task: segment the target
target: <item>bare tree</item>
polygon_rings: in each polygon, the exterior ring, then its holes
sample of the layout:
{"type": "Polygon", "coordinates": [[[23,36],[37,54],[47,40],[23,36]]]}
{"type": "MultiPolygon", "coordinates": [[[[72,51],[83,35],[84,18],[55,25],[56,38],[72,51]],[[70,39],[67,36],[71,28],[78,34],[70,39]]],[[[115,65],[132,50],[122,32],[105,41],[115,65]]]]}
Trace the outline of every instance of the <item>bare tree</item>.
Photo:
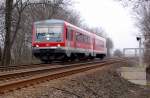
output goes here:
{"type": "MultiPolygon", "coordinates": [[[[72,9],[70,9],[66,6],[70,6],[72,2],[69,1],[71,0],[40,0],[36,1],[28,0],[16,0],[13,4],[12,8],[11,19],[11,30],[9,36],[9,51],[12,51],[10,52],[9,53],[10,56],[9,63],[11,59],[11,63],[16,64],[21,64],[24,62],[30,61],[31,63],[32,53],[31,41],[32,35],[32,26],[34,21],[36,21],[54,18],[58,19],[62,19],[67,21],[71,23],[80,27],[81,27],[82,21],[78,12],[77,12],[72,9]]],[[[98,32],[98,33],[102,33],[100,29],[93,29],[90,31],[94,30],[98,32]]],[[[3,33],[4,35],[6,34],[4,33],[3,33]]]]}
{"type": "Polygon", "coordinates": [[[2,61],[2,65],[9,65],[10,63],[11,56],[10,41],[11,27],[12,15],[13,1],[14,0],[6,0],[5,7],[6,5],[5,16],[5,30],[6,28],[5,40],[4,49],[2,61]]]}
{"type": "Polygon", "coordinates": [[[69,9],[65,7],[66,8],[59,9],[57,13],[54,15],[53,14],[53,18],[60,19],[62,19],[66,21],[79,27],[81,27],[82,20],[81,19],[80,14],[76,11],[72,9],[69,9]]]}
{"type": "MultiPolygon", "coordinates": [[[[47,0],[41,0],[37,2],[32,2],[28,0],[24,1],[18,1],[18,4],[15,5],[12,17],[13,17],[12,33],[11,38],[11,45],[12,63],[18,63],[22,64],[22,61],[31,61],[32,53],[31,48],[31,44],[32,28],[33,22],[36,21],[42,20],[46,19],[57,18],[56,15],[57,16],[60,10],[65,9],[64,7],[65,7],[70,4],[69,0],[53,0],[55,1],[47,0]],[[24,58],[25,58],[25,60],[21,60],[24,58]]],[[[65,20],[66,16],[64,15],[62,15],[61,18],[65,20]]],[[[64,13],[63,11],[60,13],[64,13]]],[[[70,21],[72,19],[71,17],[70,21]]]]}
{"type": "Polygon", "coordinates": [[[106,44],[107,52],[107,56],[110,57],[111,56],[111,52],[113,48],[113,43],[111,39],[110,38],[106,38],[106,44]]]}
{"type": "Polygon", "coordinates": [[[0,7],[0,42],[1,48],[4,44],[4,39],[5,33],[5,29],[4,26],[5,28],[4,24],[5,25],[4,21],[5,23],[4,19],[5,21],[5,14],[4,10],[5,10],[4,2],[1,2],[0,7]]]}
{"type": "Polygon", "coordinates": [[[20,57],[29,53],[27,50],[30,50],[30,54],[31,54],[31,43],[32,25],[34,21],[36,21],[45,19],[49,19],[56,15],[60,9],[62,9],[72,3],[68,2],[71,0],[41,0],[35,1],[37,0],[31,1],[33,0],[15,0],[14,2],[12,1],[7,0],[7,2],[5,2],[6,6],[6,10],[5,11],[7,15],[5,15],[5,27],[1,30],[5,30],[6,27],[6,34],[5,32],[1,33],[0,35],[2,36],[1,38],[5,39],[4,50],[2,62],[3,65],[9,65],[11,60],[13,59],[13,63],[20,61],[20,57]],[[26,52],[24,55],[24,51],[26,52]],[[16,61],[14,62],[14,58],[16,61]],[[9,24],[8,22],[9,19],[9,24]],[[4,36],[5,34],[5,38],[4,36]]]}
{"type": "Polygon", "coordinates": [[[145,39],[144,43],[145,49],[144,57],[144,61],[150,66],[150,1],[147,1],[140,3],[140,7],[138,11],[137,9],[137,14],[139,17],[138,16],[139,22],[139,26],[143,35],[145,39]]]}
{"type": "Polygon", "coordinates": [[[118,57],[122,57],[123,56],[122,52],[118,49],[115,50],[113,55],[118,57]]]}
{"type": "Polygon", "coordinates": [[[145,40],[144,43],[145,41],[144,45],[145,51],[144,56],[144,60],[150,67],[150,1],[148,0],[119,0],[122,1],[124,5],[131,6],[131,8],[134,10],[132,11],[136,13],[132,14],[135,15],[135,16],[137,19],[138,24],[135,24],[140,28],[141,32],[142,38],[144,37],[145,40]]]}
{"type": "Polygon", "coordinates": [[[96,28],[91,28],[90,31],[102,37],[106,38],[106,34],[104,30],[102,29],[104,28],[98,27],[94,27],[96,28]]]}

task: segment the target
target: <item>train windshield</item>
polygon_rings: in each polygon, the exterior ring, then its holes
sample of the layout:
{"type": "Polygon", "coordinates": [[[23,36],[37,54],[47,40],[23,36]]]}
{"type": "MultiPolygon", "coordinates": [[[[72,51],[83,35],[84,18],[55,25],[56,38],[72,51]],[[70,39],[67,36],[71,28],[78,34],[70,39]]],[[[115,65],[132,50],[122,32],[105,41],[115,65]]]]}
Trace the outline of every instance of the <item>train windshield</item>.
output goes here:
{"type": "Polygon", "coordinates": [[[63,41],[63,26],[53,25],[49,25],[51,26],[35,26],[37,27],[36,30],[36,41],[41,42],[41,41],[48,42],[59,42],[63,41]]]}

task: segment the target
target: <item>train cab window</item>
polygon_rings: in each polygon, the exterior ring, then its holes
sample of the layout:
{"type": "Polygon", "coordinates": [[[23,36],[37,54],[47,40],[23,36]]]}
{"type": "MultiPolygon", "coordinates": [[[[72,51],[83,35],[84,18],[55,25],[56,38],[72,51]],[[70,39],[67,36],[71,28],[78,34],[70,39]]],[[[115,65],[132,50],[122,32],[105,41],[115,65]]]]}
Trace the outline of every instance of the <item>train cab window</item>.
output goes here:
{"type": "Polygon", "coordinates": [[[37,25],[36,28],[36,32],[35,30],[36,34],[36,41],[39,42],[43,42],[41,41],[46,42],[61,42],[63,39],[62,35],[63,37],[63,32],[62,34],[63,30],[62,25],[47,25],[49,26],[45,25],[37,25]]]}

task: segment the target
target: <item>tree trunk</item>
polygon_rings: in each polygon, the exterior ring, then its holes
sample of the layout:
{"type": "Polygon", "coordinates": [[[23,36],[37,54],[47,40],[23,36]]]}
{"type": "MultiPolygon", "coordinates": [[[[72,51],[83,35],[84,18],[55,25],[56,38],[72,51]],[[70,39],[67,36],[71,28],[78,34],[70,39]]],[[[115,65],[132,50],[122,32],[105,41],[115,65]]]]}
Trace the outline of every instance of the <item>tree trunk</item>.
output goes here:
{"type": "Polygon", "coordinates": [[[5,38],[4,49],[2,61],[2,65],[5,66],[9,65],[11,60],[11,56],[10,41],[11,27],[12,13],[13,0],[6,0],[5,6],[6,4],[5,17],[5,25],[6,33],[5,38]]]}

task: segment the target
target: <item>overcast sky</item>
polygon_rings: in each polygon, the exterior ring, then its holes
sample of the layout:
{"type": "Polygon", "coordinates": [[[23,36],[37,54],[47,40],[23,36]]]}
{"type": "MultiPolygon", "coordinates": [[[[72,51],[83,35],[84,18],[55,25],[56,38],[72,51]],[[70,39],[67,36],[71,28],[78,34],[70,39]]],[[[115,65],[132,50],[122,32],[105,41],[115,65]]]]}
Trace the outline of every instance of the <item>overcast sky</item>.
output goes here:
{"type": "Polygon", "coordinates": [[[136,26],[135,25],[135,19],[132,18],[132,12],[128,9],[123,8],[121,4],[113,0],[74,0],[75,2],[75,9],[80,12],[82,19],[84,19],[84,22],[90,26],[91,27],[102,27],[106,32],[109,37],[113,40],[114,44],[114,48],[117,49],[130,48],[134,47],[138,47],[138,43],[136,40],[136,34],[139,33],[139,32],[136,26]]]}

